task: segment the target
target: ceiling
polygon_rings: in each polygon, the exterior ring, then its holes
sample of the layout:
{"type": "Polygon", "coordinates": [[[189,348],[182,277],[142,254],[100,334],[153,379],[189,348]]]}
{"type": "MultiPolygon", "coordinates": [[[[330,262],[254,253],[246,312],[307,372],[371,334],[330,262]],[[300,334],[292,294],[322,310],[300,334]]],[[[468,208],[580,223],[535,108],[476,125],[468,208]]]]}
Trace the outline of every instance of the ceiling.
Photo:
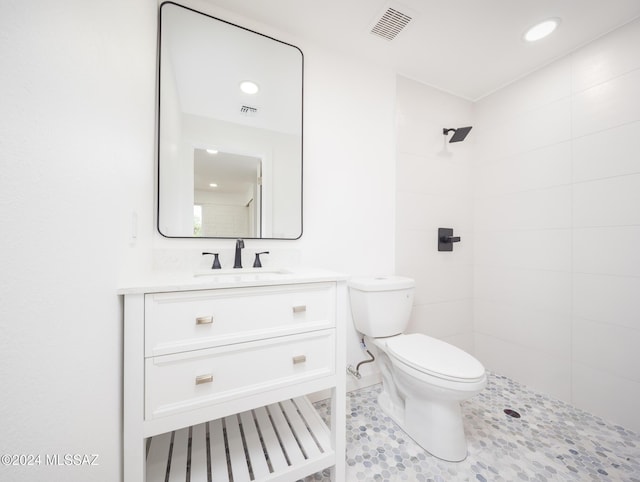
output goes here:
{"type": "Polygon", "coordinates": [[[219,194],[247,194],[256,183],[262,161],[258,158],[222,152],[211,154],[205,150],[196,148],[194,152],[194,191],[206,191],[219,194]],[[211,182],[216,182],[217,187],[210,187],[211,182]]]}
{"type": "Polygon", "coordinates": [[[640,0],[403,0],[399,2],[380,0],[207,0],[211,4],[337,51],[359,56],[392,68],[398,73],[469,100],[477,100],[614,29],[640,16],[640,0]],[[373,24],[389,6],[413,17],[407,27],[393,40],[382,39],[370,33],[373,24]],[[522,36],[528,27],[549,17],[560,17],[561,25],[553,35],[534,44],[524,43],[522,36]]]}
{"type": "Polygon", "coordinates": [[[301,131],[302,73],[303,56],[297,48],[247,31],[171,3],[162,5],[161,30],[161,63],[162,75],[161,89],[168,93],[175,89],[183,113],[210,119],[299,136],[301,131]],[[258,83],[260,88],[258,93],[251,96],[240,91],[239,85],[242,80],[250,80],[258,83]]]}

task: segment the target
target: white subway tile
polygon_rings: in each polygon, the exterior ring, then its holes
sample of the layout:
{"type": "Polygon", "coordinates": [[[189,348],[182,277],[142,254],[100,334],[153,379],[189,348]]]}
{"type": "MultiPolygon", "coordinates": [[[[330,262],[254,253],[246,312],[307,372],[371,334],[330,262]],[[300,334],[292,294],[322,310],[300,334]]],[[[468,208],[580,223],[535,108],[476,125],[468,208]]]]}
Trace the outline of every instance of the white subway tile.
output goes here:
{"type": "Polygon", "coordinates": [[[609,373],[618,377],[640,382],[640,352],[638,348],[640,344],[640,330],[574,317],[572,336],[572,360],[609,373]]]}
{"type": "Polygon", "coordinates": [[[512,377],[518,374],[511,370],[513,367],[509,358],[509,354],[513,349],[513,344],[492,336],[481,334],[475,331],[474,336],[475,355],[478,359],[486,368],[499,374],[512,377]]]}
{"type": "Polygon", "coordinates": [[[578,182],[621,175],[640,173],[640,121],[631,123],[574,139],[572,147],[573,151],[573,181],[578,182]]]}
{"type": "Polygon", "coordinates": [[[572,104],[573,136],[578,137],[640,120],[640,95],[638,95],[638,87],[640,83],[640,68],[629,73],[590,88],[575,95],[572,104]]]}
{"type": "Polygon", "coordinates": [[[575,227],[608,226],[640,225],[640,173],[631,175],[622,176],[575,184],[573,188],[573,218],[575,227]]]}
{"type": "Polygon", "coordinates": [[[426,157],[421,155],[398,151],[396,154],[396,191],[403,191],[420,192],[422,189],[422,182],[428,170],[427,165],[429,161],[426,157]]]}
{"type": "Polygon", "coordinates": [[[396,181],[397,189],[401,191],[410,191],[425,194],[468,197],[472,191],[471,168],[470,159],[462,160],[459,156],[454,159],[450,158],[432,157],[398,152],[396,164],[396,181]]]}
{"type": "Polygon", "coordinates": [[[569,271],[571,267],[571,231],[567,229],[546,229],[542,230],[481,231],[476,231],[474,235],[474,263],[480,265],[496,266],[513,268],[569,271]]]}
{"type": "Polygon", "coordinates": [[[472,333],[473,329],[473,312],[472,299],[468,299],[456,300],[434,303],[414,305],[412,312],[410,322],[407,331],[409,333],[421,333],[441,339],[449,336],[453,336],[466,333],[472,333]]]}
{"type": "MultiPolygon", "coordinates": [[[[472,209],[470,197],[463,197],[436,195],[399,191],[396,196],[396,227],[400,230],[418,230],[429,231],[426,240],[429,245],[437,241],[437,227],[443,227],[453,228],[456,235],[458,230],[469,230],[472,225],[472,209]]],[[[456,246],[462,246],[461,242],[456,246]]]]}
{"type": "Polygon", "coordinates": [[[637,48],[640,44],[640,21],[636,20],[587,45],[571,55],[572,69],[572,86],[573,92],[578,92],[621,75],[635,69],[640,68],[640,56],[637,48]]]}
{"type": "Polygon", "coordinates": [[[569,314],[571,310],[571,276],[570,272],[534,270],[527,270],[481,266],[475,265],[474,270],[474,298],[481,301],[493,301],[517,306],[523,309],[534,309],[554,312],[560,314],[569,314]]]}
{"type": "Polygon", "coordinates": [[[476,196],[487,196],[505,194],[569,184],[571,180],[571,145],[569,141],[519,154],[493,162],[484,164],[475,168],[476,174],[475,178],[476,196]]]}
{"type": "Polygon", "coordinates": [[[569,140],[571,136],[571,101],[567,98],[524,113],[519,113],[510,118],[489,124],[483,123],[485,127],[482,132],[482,136],[477,136],[476,145],[481,155],[488,159],[500,159],[543,147],[560,143],[569,140]]]}
{"type": "Polygon", "coordinates": [[[640,383],[612,375],[604,371],[577,362],[572,364],[572,392],[571,399],[573,404],[577,407],[597,415],[609,421],[640,433],[640,416],[637,408],[640,397],[640,383]]]}
{"type": "Polygon", "coordinates": [[[560,314],[528,307],[524,308],[499,302],[475,300],[474,307],[474,328],[477,333],[495,337],[545,353],[559,357],[567,356],[571,346],[571,316],[567,314],[560,314]]]}
{"type": "Polygon", "coordinates": [[[533,190],[495,197],[475,199],[474,208],[474,225],[476,230],[539,229],[549,229],[568,228],[571,224],[571,190],[569,185],[552,188],[533,190]]]}
{"type": "Polygon", "coordinates": [[[476,333],[474,338],[475,356],[490,370],[514,379],[536,390],[568,402],[570,401],[571,382],[570,363],[568,356],[558,357],[493,337],[476,333]]]}
{"type": "Polygon", "coordinates": [[[453,204],[450,199],[445,200],[442,196],[429,195],[416,192],[398,191],[396,195],[396,226],[398,230],[425,230],[430,228],[437,223],[442,214],[443,209],[447,209],[448,213],[453,204]]]}
{"type": "Polygon", "coordinates": [[[454,335],[448,336],[443,337],[442,340],[461,349],[475,357],[474,337],[471,332],[466,332],[454,335]]]}
{"type": "Polygon", "coordinates": [[[428,265],[416,270],[413,274],[408,276],[415,278],[416,288],[414,299],[414,305],[422,304],[435,303],[455,300],[470,299],[473,295],[473,288],[472,265],[465,265],[451,264],[446,267],[444,262],[438,265],[428,265]]]}
{"type": "Polygon", "coordinates": [[[578,317],[640,330],[640,277],[627,277],[574,273],[573,278],[573,313],[578,317]]]}
{"type": "Polygon", "coordinates": [[[442,143],[442,135],[438,136],[438,132],[433,132],[433,128],[431,122],[425,119],[413,119],[397,112],[396,117],[396,148],[397,152],[414,154],[415,155],[425,155],[434,151],[433,145],[438,146],[442,143]]]}
{"type": "Polygon", "coordinates": [[[630,226],[628,227],[615,227],[581,228],[574,229],[573,238],[573,268],[575,273],[585,273],[630,276],[640,276],[640,226],[630,226]]]}

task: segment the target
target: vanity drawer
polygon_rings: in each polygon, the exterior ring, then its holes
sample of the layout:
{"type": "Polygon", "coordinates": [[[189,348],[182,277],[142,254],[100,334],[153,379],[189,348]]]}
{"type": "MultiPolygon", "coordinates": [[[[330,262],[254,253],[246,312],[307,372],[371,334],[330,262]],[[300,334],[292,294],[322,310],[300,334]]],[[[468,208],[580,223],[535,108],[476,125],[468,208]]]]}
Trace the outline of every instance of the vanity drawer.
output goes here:
{"type": "Polygon", "coordinates": [[[145,362],[145,419],[157,418],[203,407],[215,403],[279,388],[335,373],[335,329],[320,331],[189,352],[148,358],[145,362]]]}
{"type": "Polygon", "coordinates": [[[335,283],[312,283],[310,284],[210,290],[147,294],[145,298],[145,356],[149,357],[230,344],[327,328],[335,326],[335,283]]]}

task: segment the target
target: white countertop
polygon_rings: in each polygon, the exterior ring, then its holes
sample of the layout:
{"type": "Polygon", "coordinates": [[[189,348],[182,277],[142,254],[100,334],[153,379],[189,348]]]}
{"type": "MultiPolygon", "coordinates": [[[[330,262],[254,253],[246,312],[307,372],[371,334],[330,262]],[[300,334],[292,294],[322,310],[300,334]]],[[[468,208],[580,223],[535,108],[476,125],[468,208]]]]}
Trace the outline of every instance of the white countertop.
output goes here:
{"type": "Polygon", "coordinates": [[[348,276],[344,274],[321,269],[309,268],[280,268],[266,267],[260,268],[228,269],[199,271],[195,273],[177,272],[162,272],[150,273],[130,282],[122,284],[117,291],[118,295],[195,290],[200,290],[257,286],[265,286],[347,280],[348,276]]]}

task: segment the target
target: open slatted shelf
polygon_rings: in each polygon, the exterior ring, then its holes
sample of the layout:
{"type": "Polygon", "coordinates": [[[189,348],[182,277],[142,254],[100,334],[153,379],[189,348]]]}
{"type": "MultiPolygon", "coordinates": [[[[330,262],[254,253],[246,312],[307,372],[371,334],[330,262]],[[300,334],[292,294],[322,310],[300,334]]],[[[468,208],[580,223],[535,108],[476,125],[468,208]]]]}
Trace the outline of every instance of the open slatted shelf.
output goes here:
{"type": "Polygon", "coordinates": [[[306,397],[299,397],[223,418],[152,437],[147,442],[147,469],[146,482],[181,481],[199,482],[291,481],[321,470],[335,463],[335,454],[330,441],[330,431],[306,397]]]}

